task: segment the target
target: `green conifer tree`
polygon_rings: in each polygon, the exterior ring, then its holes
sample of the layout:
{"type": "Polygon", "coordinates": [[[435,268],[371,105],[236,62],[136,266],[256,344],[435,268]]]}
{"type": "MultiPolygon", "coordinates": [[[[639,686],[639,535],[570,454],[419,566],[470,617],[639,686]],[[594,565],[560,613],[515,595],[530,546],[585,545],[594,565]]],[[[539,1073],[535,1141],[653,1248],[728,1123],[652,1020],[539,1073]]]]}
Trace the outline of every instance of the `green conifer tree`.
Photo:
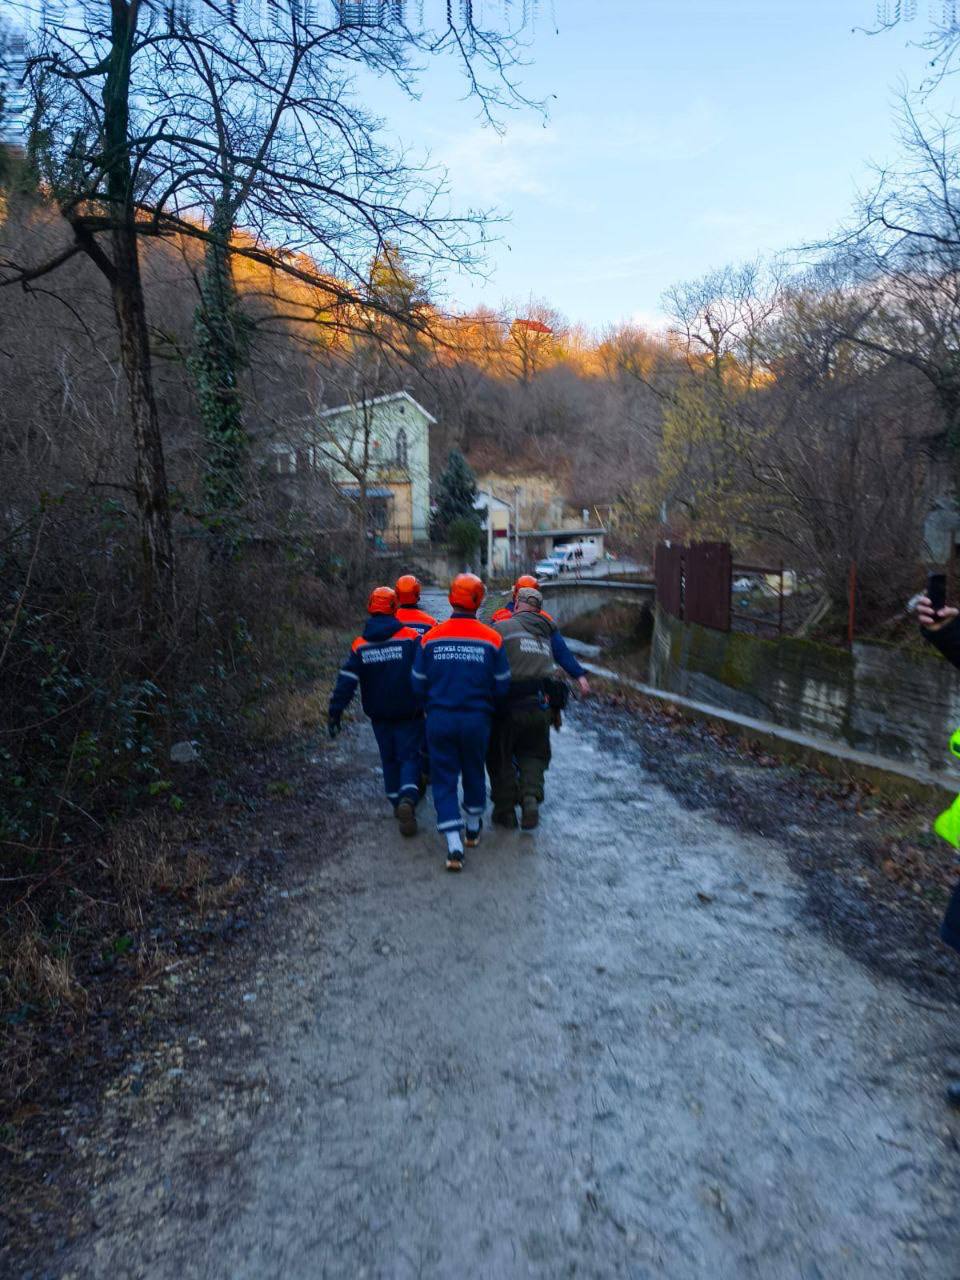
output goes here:
{"type": "Polygon", "coordinates": [[[446,468],[439,478],[437,486],[437,502],[431,525],[431,537],[439,542],[446,539],[450,528],[455,522],[468,521],[480,528],[480,520],[474,506],[478,493],[475,477],[464,456],[459,450],[455,449],[449,453],[446,468]]]}

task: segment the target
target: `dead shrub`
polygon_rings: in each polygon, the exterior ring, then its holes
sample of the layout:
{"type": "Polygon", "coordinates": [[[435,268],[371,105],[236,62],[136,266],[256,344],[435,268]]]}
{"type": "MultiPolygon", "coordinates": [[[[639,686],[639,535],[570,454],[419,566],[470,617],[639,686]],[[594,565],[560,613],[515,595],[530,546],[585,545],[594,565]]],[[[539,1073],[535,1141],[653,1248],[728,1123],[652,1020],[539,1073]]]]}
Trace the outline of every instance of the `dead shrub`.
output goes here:
{"type": "Polygon", "coordinates": [[[293,734],[315,730],[325,721],[330,690],[322,687],[314,686],[306,690],[286,690],[271,698],[259,709],[252,726],[255,737],[264,742],[278,741],[293,734]]]}
{"type": "Polygon", "coordinates": [[[147,813],[125,824],[110,838],[102,855],[114,887],[121,916],[127,927],[135,927],[143,921],[143,902],[158,890],[180,887],[184,868],[176,866],[179,860],[178,847],[193,834],[190,823],[165,812],[156,811],[147,813]]]}
{"type": "Polygon", "coordinates": [[[247,882],[242,875],[235,873],[218,885],[205,881],[197,886],[195,898],[198,911],[203,915],[215,910],[222,910],[233,904],[241,895],[247,887],[247,882]]]}
{"type": "Polygon", "coordinates": [[[55,1009],[67,1007],[83,1015],[87,1006],[87,994],[75,977],[71,952],[68,944],[44,938],[38,929],[34,931],[19,930],[16,934],[7,933],[0,943],[0,951],[6,976],[3,1003],[12,1006],[24,1004],[38,1004],[55,1009]]]}
{"type": "Polygon", "coordinates": [[[341,583],[329,583],[308,575],[302,575],[295,585],[294,599],[297,611],[312,627],[321,629],[339,626],[345,617],[351,616],[356,605],[346,585],[341,583]]]}

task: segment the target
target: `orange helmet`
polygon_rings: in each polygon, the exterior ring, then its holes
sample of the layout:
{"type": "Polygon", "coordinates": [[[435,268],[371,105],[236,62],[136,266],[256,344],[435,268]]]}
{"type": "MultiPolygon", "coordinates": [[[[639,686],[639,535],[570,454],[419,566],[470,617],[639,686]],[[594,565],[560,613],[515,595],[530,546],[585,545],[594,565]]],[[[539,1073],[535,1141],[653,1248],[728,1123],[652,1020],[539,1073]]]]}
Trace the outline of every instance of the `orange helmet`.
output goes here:
{"type": "Polygon", "coordinates": [[[420,581],[411,573],[398,578],[395,588],[399,605],[409,606],[416,605],[419,601],[422,587],[420,581]]]}
{"type": "Polygon", "coordinates": [[[473,612],[479,609],[485,595],[485,586],[479,577],[470,573],[460,573],[451,583],[448,599],[450,604],[453,608],[473,612]]]}
{"type": "Polygon", "coordinates": [[[526,587],[535,589],[539,589],[539,583],[536,577],[528,574],[519,576],[513,587],[513,598],[516,599],[518,591],[522,588],[526,587]]]}
{"type": "Polygon", "coordinates": [[[367,610],[370,615],[392,615],[396,613],[397,607],[397,594],[392,588],[385,586],[379,586],[372,590],[367,602],[367,610]]]}

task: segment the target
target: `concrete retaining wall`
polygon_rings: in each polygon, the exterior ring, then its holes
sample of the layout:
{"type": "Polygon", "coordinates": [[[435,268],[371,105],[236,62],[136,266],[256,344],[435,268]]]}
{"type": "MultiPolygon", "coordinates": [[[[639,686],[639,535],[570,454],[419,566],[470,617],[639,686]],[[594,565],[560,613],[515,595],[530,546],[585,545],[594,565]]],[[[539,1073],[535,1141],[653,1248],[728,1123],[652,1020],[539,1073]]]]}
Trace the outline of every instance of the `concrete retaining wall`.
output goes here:
{"type": "MultiPolygon", "coordinates": [[[[396,574],[405,573],[415,573],[425,581],[434,582],[446,589],[454,576],[463,569],[462,561],[445,547],[427,543],[420,543],[409,550],[392,556],[381,556],[380,560],[385,565],[389,562],[396,570],[396,574]]],[[[479,564],[474,566],[474,572],[481,572],[479,564]]],[[[386,579],[390,574],[386,572],[382,576],[386,579]]]]}
{"type": "Polygon", "coordinates": [[[577,582],[545,583],[542,587],[544,606],[561,628],[574,619],[615,603],[627,603],[640,609],[646,602],[652,605],[655,589],[652,583],[621,583],[587,579],[577,582]]]}
{"type": "Polygon", "coordinates": [[[657,607],[651,658],[650,682],[658,688],[797,731],[846,743],[853,748],[948,774],[960,783],[960,763],[948,752],[948,739],[960,722],[960,674],[933,650],[907,653],[880,645],[854,644],[853,652],[790,637],[773,642],[738,632],[725,633],[681,622],[657,607]]]}

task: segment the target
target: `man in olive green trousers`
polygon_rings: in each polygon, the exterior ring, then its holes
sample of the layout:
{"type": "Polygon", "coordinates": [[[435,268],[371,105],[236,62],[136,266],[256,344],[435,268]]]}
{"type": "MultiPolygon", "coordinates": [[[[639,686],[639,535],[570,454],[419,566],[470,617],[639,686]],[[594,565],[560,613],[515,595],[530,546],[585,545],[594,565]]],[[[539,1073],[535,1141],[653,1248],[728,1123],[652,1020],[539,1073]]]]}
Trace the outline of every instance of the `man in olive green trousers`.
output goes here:
{"type": "Polygon", "coordinates": [[[511,674],[509,693],[502,708],[494,718],[486,765],[491,781],[494,823],[511,829],[517,826],[516,806],[521,805],[521,826],[525,831],[536,827],[539,820],[539,805],[544,799],[544,776],[551,759],[550,734],[551,715],[544,693],[544,681],[552,675],[555,665],[551,644],[551,623],[542,614],[542,596],[537,589],[525,587],[518,592],[516,606],[512,616],[493,625],[503,637],[511,674]]]}

